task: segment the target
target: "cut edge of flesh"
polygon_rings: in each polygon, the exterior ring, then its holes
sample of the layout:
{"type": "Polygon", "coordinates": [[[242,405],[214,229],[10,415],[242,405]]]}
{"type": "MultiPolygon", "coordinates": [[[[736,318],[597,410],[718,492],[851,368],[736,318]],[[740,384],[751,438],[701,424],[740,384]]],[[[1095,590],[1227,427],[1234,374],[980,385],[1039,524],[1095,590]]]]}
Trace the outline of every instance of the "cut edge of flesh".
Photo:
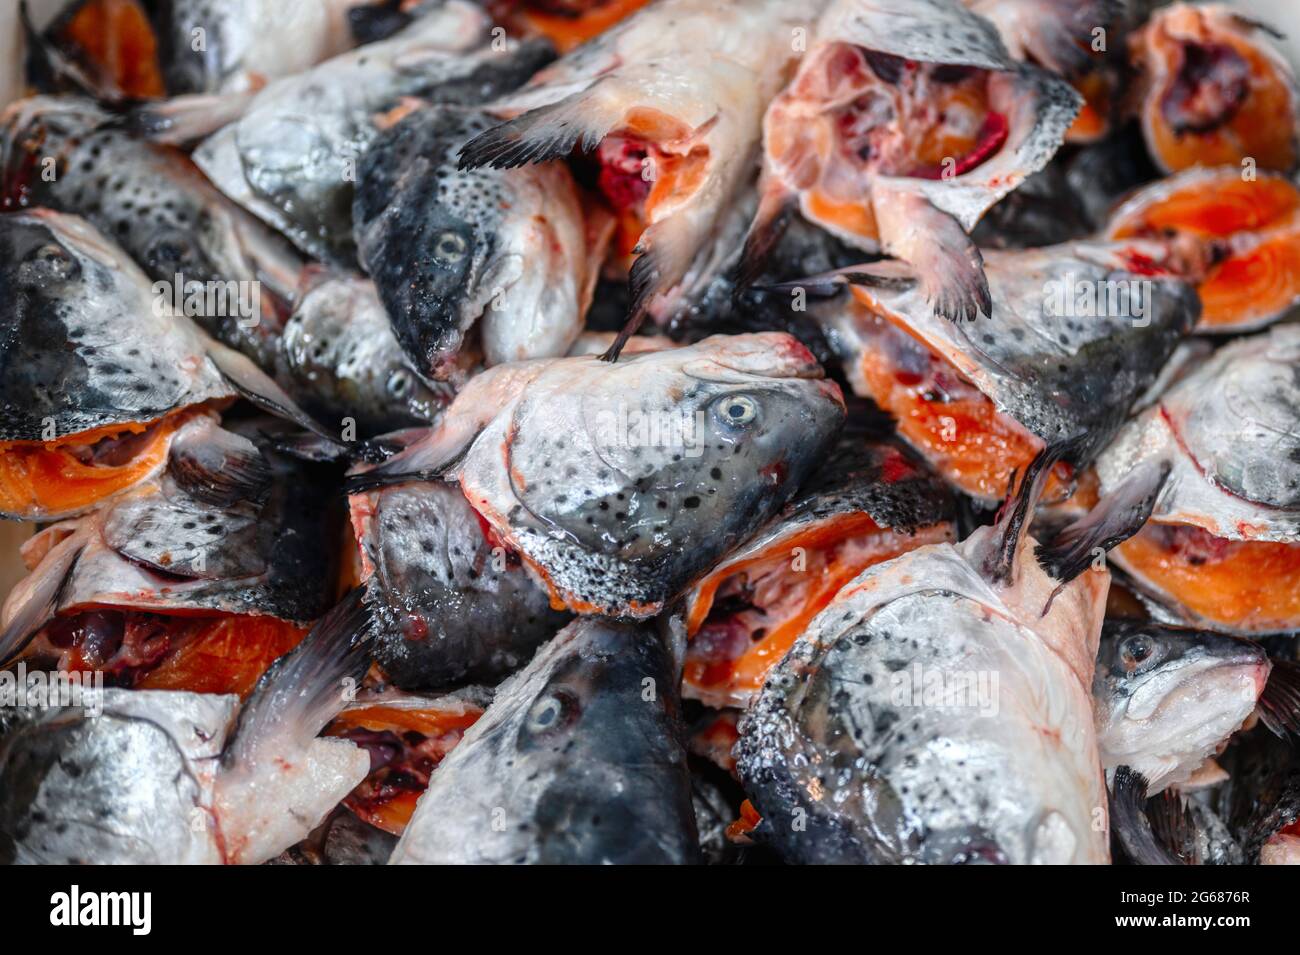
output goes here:
{"type": "Polygon", "coordinates": [[[1151,521],[1135,536],[1117,547],[1111,557],[1146,593],[1190,623],[1249,636],[1300,630],[1300,544],[1266,541],[1241,541],[1224,539],[1194,525],[1151,521]]]}
{"type": "MultiPolygon", "coordinates": [[[[1004,499],[1012,474],[1022,473],[1044,447],[1043,440],[997,409],[995,403],[952,364],[904,324],[896,322],[873,307],[869,291],[855,286],[850,293],[862,307],[855,309],[854,321],[869,343],[857,357],[852,376],[854,387],[893,417],[899,434],[944,478],[966,494],[989,504],[1004,499]],[[906,357],[925,367],[906,368],[900,359],[904,348],[912,353],[906,357]]],[[[1056,463],[1044,494],[1049,502],[1069,488],[1072,474],[1068,464],[1056,463]]]]}
{"type": "Polygon", "coordinates": [[[952,526],[944,522],[905,533],[882,527],[863,511],[830,516],[775,540],[758,552],[720,566],[696,586],[688,602],[686,626],[692,641],[687,652],[683,681],[683,694],[718,708],[742,706],[761,688],[769,671],[780,661],[809,624],[846,584],[870,567],[924,545],[953,540],[952,526]],[[765,618],[765,626],[752,629],[733,614],[712,623],[724,631],[736,624],[749,642],[740,653],[707,653],[703,647],[718,593],[735,581],[742,587],[764,578],[775,579],[777,606],[753,608],[765,618]]]}
{"type": "Polygon", "coordinates": [[[325,735],[341,737],[365,748],[370,740],[386,747],[400,747],[400,752],[378,766],[344,799],[344,805],[361,820],[390,834],[400,836],[404,831],[427,784],[429,774],[484,712],[481,707],[464,701],[430,701],[428,706],[397,706],[380,702],[359,704],[339,714],[325,731],[325,735]]]}
{"type": "Polygon", "coordinates": [[[80,604],[61,610],[55,618],[44,625],[24,653],[28,656],[59,656],[57,669],[89,673],[102,672],[120,679],[125,675],[130,688],[238,695],[245,700],[271,664],[299,644],[310,627],[266,615],[223,614],[196,610],[139,610],[104,604],[80,604]],[[106,647],[87,648],[85,643],[78,644],[72,634],[77,625],[96,615],[120,633],[109,657],[102,657],[106,647]]]}
{"type": "Polygon", "coordinates": [[[1106,231],[1110,239],[1147,238],[1168,241],[1187,276],[1195,282],[1203,305],[1198,332],[1234,332],[1255,329],[1280,317],[1300,302],[1300,188],[1283,176],[1263,171],[1251,180],[1236,165],[1207,169],[1192,169],[1140,191],[1119,206],[1106,231]]]}
{"type": "MultiPolygon", "coordinates": [[[[650,0],[599,0],[595,3],[582,4],[587,8],[584,12],[553,11],[546,9],[547,4],[520,4],[513,14],[506,12],[504,18],[516,24],[525,31],[547,38],[562,55],[598,36],[647,4],[650,0]]],[[[499,23],[504,17],[496,16],[499,23]]]]}
{"type": "Polygon", "coordinates": [[[1260,31],[1232,15],[1213,8],[1200,9],[1181,4],[1157,13],[1132,40],[1133,58],[1146,70],[1147,91],[1140,109],[1142,130],[1152,157],[1166,174],[1197,166],[1239,163],[1248,156],[1264,169],[1291,172],[1300,157],[1296,134],[1297,96],[1294,76],[1280,54],[1270,47],[1260,31]]]}
{"type": "Polygon", "coordinates": [[[23,520],[49,520],[75,515],[140,484],[158,472],[166,464],[172,440],[181,426],[192,418],[195,410],[186,408],[153,421],[120,423],[62,437],[50,442],[17,441],[0,443],[0,515],[23,520]],[[84,463],[71,449],[80,448],[91,454],[100,442],[132,442],[138,437],[144,443],[122,464],[84,463]]]}
{"type": "MultiPolygon", "coordinates": [[[[835,42],[810,55],[820,58],[817,66],[805,66],[796,80],[770,105],[763,129],[766,166],[776,171],[785,188],[798,194],[803,216],[859,247],[873,248],[881,236],[870,196],[870,180],[876,176],[921,179],[954,179],[983,165],[1006,145],[1009,133],[1008,118],[992,107],[987,83],[999,71],[916,62],[872,52],[851,44],[835,42]],[[920,140],[895,131],[902,119],[895,109],[866,128],[857,128],[854,118],[873,120],[865,111],[895,97],[899,87],[888,79],[897,72],[897,79],[924,74],[925,81],[943,85],[963,107],[964,125],[948,122],[949,109],[939,111],[944,125],[935,123],[920,140]],[[825,76],[838,67],[848,72],[832,89],[825,76]],[[824,188],[829,173],[838,165],[839,171],[828,177],[840,187],[838,192],[824,188]]],[[[919,109],[926,112],[931,104],[928,97],[919,109]]]]}

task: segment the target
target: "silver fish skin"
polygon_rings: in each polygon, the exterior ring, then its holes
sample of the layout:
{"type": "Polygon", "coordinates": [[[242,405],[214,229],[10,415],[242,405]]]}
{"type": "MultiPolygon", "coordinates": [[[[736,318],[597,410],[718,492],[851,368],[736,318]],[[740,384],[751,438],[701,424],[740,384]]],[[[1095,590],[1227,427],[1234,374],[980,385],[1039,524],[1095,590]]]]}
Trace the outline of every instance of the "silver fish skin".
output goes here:
{"type": "Polygon", "coordinates": [[[768,333],[712,337],[687,347],[629,355],[613,366],[589,355],[500,365],[470,380],[435,430],[407,435],[408,448],[381,464],[350,479],[353,491],[435,477],[455,481],[471,505],[572,610],[642,618],[652,616],[781,507],[833,443],[845,414],[838,386],[826,380],[810,352],[789,335],[768,333]]]}
{"type": "Polygon", "coordinates": [[[541,649],[528,666],[500,687],[492,704],[436,770],[389,864],[677,864],[698,861],[699,851],[686,755],[681,742],[676,699],[677,664],[655,628],[590,618],[572,623],[541,649]]]}
{"type": "MultiPolygon", "coordinates": [[[[1063,75],[1072,76],[1086,71],[1091,63],[1090,51],[1096,37],[1095,30],[1109,31],[1125,12],[1126,0],[963,0],[968,9],[992,22],[1011,55],[1020,61],[1032,61],[1063,75]]],[[[1101,38],[1109,39],[1104,31],[1101,38]]]]}
{"type": "Polygon", "coordinates": [[[367,437],[414,426],[433,424],[455,395],[452,383],[427,383],[413,369],[393,333],[387,313],[371,281],[353,276],[324,276],[303,292],[285,327],[281,343],[281,360],[285,368],[287,389],[304,409],[322,420],[343,423],[351,417],[359,436],[367,437]]]}
{"type": "Polygon", "coordinates": [[[576,341],[600,271],[606,237],[614,225],[611,217],[594,214],[591,232],[577,187],[563,162],[555,161],[509,170],[457,168],[456,153],[465,141],[491,127],[495,120],[483,110],[425,105],[377,136],[359,167],[353,210],[353,226],[361,264],[374,280],[398,338],[416,369],[427,378],[445,379],[456,366],[467,335],[475,332],[485,365],[563,355],[576,341]]]}
{"type": "Polygon", "coordinates": [[[1165,259],[1166,249],[1161,244],[1076,242],[1043,248],[984,252],[984,262],[993,304],[992,316],[967,323],[950,323],[933,312],[911,268],[899,263],[878,263],[841,270],[871,309],[911,331],[989,397],[1000,411],[1048,444],[1088,436],[1072,452],[1073,464],[1085,465],[1098,455],[1123,424],[1133,403],[1143,395],[1183,336],[1195,325],[1201,311],[1198,296],[1189,284],[1171,276],[1149,272],[1165,259]]]}
{"type": "Polygon", "coordinates": [[[1119,765],[1127,765],[1147,778],[1149,796],[1187,781],[1206,759],[1214,755],[1253,713],[1272,667],[1262,647],[1252,641],[1212,632],[1148,623],[1111,621],[1104,627],[1092,686],[1097,734],[1103,767],[1110,776],[1119,765]]]}
{"type": "Polygon", "coordinates": [[[390,681],[405,689],[440,689],[498,680],[519,667],[568,620],[568,615],[552,610],[547,592],[521,565],[518,556],[488,540],[475,512],[458,488],[439,482],[419,482],[367,492],[352,501],[353,520],[363,561],[363,575],[375,614],[375,659],[390,681]]]}
{"type": "MultiPolygon", "coordinates": [[[[526,88],[493,104],[493,109],[512,119],[472,140],[460,153],[463,165],[509,168],[568,155],[576,146],[589,153],[608,137],[626,134],[643,139],[664,154],[664,167],[693,156],[699,169],[668,194],[651,202],[630,275],[629,329],[635,329],[658,297],[672,292],[695,269],[694,284],[716,271],[740,248],[725,228],[730,211],[749,182],[760,143],[763,110],[780,89],[824,0],[793,7],[782,0],[663,0],[643,8],[538,74],[526,88]],[[685,37],[709,37],[707,44],[682,44],[685,37]]],[[[627,339],[623,336],[608,353],[614,357],[627,339]]]]}
{"type": "Polygon", "coordinates": [[[1107,863],[1109,859],[1105,825],[1106,798],[1088,692],[1110,576],[1103,570],[1063,585],[1037,567],[1031,539],[1012,532],[1034,496],[1016,501],[1024,512],[1007,527],[982,527],[960,544],[929,545],[868,569],[840,591],[771,674],[741,725],[736,753],[739,776],[763,821],[753,834],[794,863],[944,864],[1107,863]]]}
{"type": "Polygon", "coordinates": [[[268,80],[301,72],[329,57],[345,52],[355,44],[349,22],[349,11],[367,6],[367,0],[162,0],[148,4],[151,22],[158,41],[160,63],[165,85],[170,95],[213,93],[238,93],[257,88],[268,80]]]}
{"type": "Polygon", "coordinates": [[[1225,345],[1177,383],[1152,406],[1126,425],[1096,462],[1103,495],[1122,487],[1134,471],[1155,464],[1168,464],[1172,470],[1154,505],[1152,521],[1198,526],[1219,538],[1300,543],[1300,326],[1284,325],[1225,345]]]}
{"type": "Polygon", "coordinates": [[[365,613],[356,591],[318,623],[300,645],[273,665],[241,708],[237,696],[156,690],[104,690],[102,714],[93,717],[78,706],[38,711],[0,737],[0,853],[12,861],[99,864],[256,864],[270,859],[307,836],[369,772],[369,756],[348,740],[315,738],[326,723],[346,705],[346,680],[359,681],[368,665],[365,613]]]}
{"type": "Polygon", "coordinates": [[[477,103],[524,82],[538,64],[525,56],[515,57],[495,50],[490,33],[491,21],[480,7],[458,0],[449,0],[389,39],[334,57],[305,72],[277,80],[259,91],[239,118],[200,143],[193,160],[225,194],[279,230],[312,257],[335,264],[350,265],[356,256],[351,235],[351,205],[357,165],[378,132],[375,119],[411,96],[444,102],[477,103]]]}
{"type": "Polygon", "coordinates": [[[108,689],[103,692],[103,713],[91,719],[76,707],[35,711],[0,739],[0,862],[25,864],[218,864],[221,859],[208,806],[222,746],[239,700],[234,695],[108,689]]]}
{"type": "Polygon", "coordinates": [[[205,309],[192,317],[213,336],[250,356],[262,369],[273,370],[276,341],[302,268],[301,258],[287,241],[217,191],[176,149],[135,138],[114,122],[113,116],[90,101],[75,97],[41,97],[16,102],[0,118],[0,191],[27,205],[42,206],[81,216],[118,242],[152,280],[174,286],[227,289],[241,283],[237,299],[216,300],[212,315],[205,309]],[[45,176],[47,158],[56,162],[52,181],[45,176]]]}

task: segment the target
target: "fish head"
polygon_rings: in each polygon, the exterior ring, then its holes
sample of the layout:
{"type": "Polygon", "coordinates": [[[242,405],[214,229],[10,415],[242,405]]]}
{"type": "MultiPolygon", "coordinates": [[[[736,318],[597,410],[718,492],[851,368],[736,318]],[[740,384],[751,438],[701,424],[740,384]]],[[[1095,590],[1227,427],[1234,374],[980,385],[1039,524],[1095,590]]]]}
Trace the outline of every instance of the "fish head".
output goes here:
{"type": "Polygon", "coordinates": [[[304,293],[285,327],[281,348],[296,397],[309,412],[327,421],[353,417],[361,434],[372,435],[432,422],[451,399],[454,390],[448,385],[429,386],[410,366],[394,335],[372,284],[354,279],[325,279],[304,293]]]}
{"type": "Polygon", "coordinates": [[[1161,625],[1158,623],[1109,622],[1104,628],[1093,683],[1094,707],[1103,764],[1109,770],[1123,762],[1149,778],[1152,792],[1186,778],[1251,715],[1272,667],[1262,647],[1252,641],[1213,632],[1161,625]]]}
{"type": "Polygon", "coordinates": [[[812,355],[790,335],[767,333],[713,337],[686,348],[628,355],[612,366],[589,356],[561,361],[516,404],[504,443],[509,489],[499,499],[485,501],[489,515],[496,509],[521,549],[542,566],[552,583],[582,603],[626,613],[634,603],[643,611],[669,598],[784,505],[833,442],[846,415],[838,386],[826,380],[812,355]],[[612,559],[621,569],[619,576],[599,569],[612,559]]]}

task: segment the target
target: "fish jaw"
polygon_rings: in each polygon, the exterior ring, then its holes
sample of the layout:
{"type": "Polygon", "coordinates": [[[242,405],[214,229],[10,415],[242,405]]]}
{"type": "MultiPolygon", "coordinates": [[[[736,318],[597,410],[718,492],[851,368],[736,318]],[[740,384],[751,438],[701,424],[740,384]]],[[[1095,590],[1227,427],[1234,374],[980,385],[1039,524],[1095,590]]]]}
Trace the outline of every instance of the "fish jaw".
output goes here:
{"type": "Polygon", "coordinates": [[[1114,626],[1107,631],[1093,683],[1095,713],[1102,764],[1109,776],[1119,765],[1127,765],[1147,778],[1149,796],[1188,780],[1210,756],[1214,755],[1253,713],[1272,666],[1261,647],[1251,642],[1214,633],[1155,626],[1145,629],[1114,626]],[[1129,673],[1123,655],[1134,640],[1142,641],[1140,652],[1153,654],[1129,673]]]}
{"type": "Polygon", "coordinates": [[[696,862],[698,847],[685,753],[679,737],[674,664],[654,628],[588,618],[571,624],[541,649],[528,666],[500,686],[491,705],[439,766],[390,860],[390,864],[433,864],[444,862],[512,864],[696,862]]]}

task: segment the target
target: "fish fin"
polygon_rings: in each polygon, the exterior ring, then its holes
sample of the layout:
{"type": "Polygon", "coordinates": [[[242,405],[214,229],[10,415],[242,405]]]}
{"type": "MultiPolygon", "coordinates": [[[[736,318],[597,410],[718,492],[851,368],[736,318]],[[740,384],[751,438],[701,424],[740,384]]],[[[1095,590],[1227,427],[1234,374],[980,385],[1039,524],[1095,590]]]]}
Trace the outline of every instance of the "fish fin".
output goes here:
{"type": "Polygon", "coordinates": [[[1273,660],[1270,673],[1258,703],[1260,717],[1265,726],[1278,736],[1285,738],[1289,732],[1300,738],[1300,663],[1284,660],[1273,660]]]}
{"type": "Polygon", "coordinates": [[[1081,437],[1049,444],[1029,463],[1015,493],[1009,493],[998,514],[996,521],[996,546],[985,557],[983,571],[988,580],[1003,583],[1010,582],[1014,575],[1015,559],[1026,533],[1036,505],[1054,465],[1059,461],[1070,456],[1081,445],[1081,437]]]}
{"type": "Polygon", "coordinates": [[[883,178],[874,187],[873,207],[876,212],[882,248],[891,255],[903,260],[913,267],[925,298],[937,314],[953,322],[974,321],[982,315],[991,318],[993,306],[982,255],[975,243],[955,218],[934,206],[925,196],[900,183],[883,178]]]}
{"type": "Polygon", "coordinates": [[[1202,865],[1198,847],[1198,826],[1194,817],[1179,793],[1172,789],[1166,789],[1147,801],[1145,811],[1154,837],[1160,845],[1167,846],[1182,865],[1202,865]]]}
{"type": "Polygon", "coordinates": [[[587,154],[622,120],[623,106],[613,98],[601,95],[605,87],[599,80],[582,91],[551,104],[538,107],[482,133],[465,143],[458,153],[458,167],[463,170],[487,166],[500,169],[513,168],[550,159],[566,157],[577,147],[587,154]]]}
{"type": "Polygon", "coordinates": [[[349,690],[357,687],[369,668],[373,632],[371,610],[364,600],[364,587],[356,587],[318,621],[297,647],[277,659],[264,673],[241,709],[236,727],[222,755],[222,768],[251,767],[276,754],[303,749],[348,702],[349,690]]]}
{"type": "Polygon", "coordinates": [[[1110,809],[1112,830],[1135,865],[1179,865],[1183,863],[1172,850],[1157,839],[1145,810],[1147,799],[1148,782],[1142,774],[1122,764],[1115,770],[1110,793],[1110,809]]]}
{"type": "Polygon", "coordinates": [[[1261,31],[1275,40],[1281,41],[1287,39],[1287,34],[1270,23],[1256,18],[1233,12],[1230,18],[1246,30],[1254,29],[1261,31]]]}
{"type": "Polygon", "coordinates": [[[1037,545],[1036,556],[1044,570],[1059,581],[1070,582],[1089,567],[1098,548],[1108,551],[1137,533],[1149,518],[1171,470],[1171,464],[1162,461],[1149,463],[1132,474],[1111,494],[1107,496],[1091,511],[1059,532],[1051,541],[1037,545]]]}
{"type": "Polygon", "coordinates": [[[270,493],[272,478],[271,468],[258,447],[246,438],[215,426],[192,436],[183,434],[172,443],[169,456],[168,473],[189,496],[202,503],[223,509],[245,500],[261,505],[270,493]]]}
{"type": "Polygon", "coordinates": [[[737,296],[754,285],[789,225],[795,207],[794,198],[778,185],[762,188],[757,210],[746,235],[739,260],[733,270],[732,277],[735,287],[734,292],[737,296]]]}
{"type": "MultiPolygon", "coordinates": [[[[24,582],[29,585],[15,613],[0,634],[0,666],[6,665],[20,653],[57,611],[86,545],[67,540],[55,547],[24,582]]],[[[12,594],[19,593],[16,587],[12,594]]]]}
{"type": "Polygon", "coordinates": [[[643,323],[650,304],[661,289],[662,279],[654,256],[647,252],[641,255],[633,262],[629,275],[630,298],[627,319],[610,346],[599,358],[606,362],[616,362],[622,350],[631,336],[635,334],[643,323]]]}
{"type": "Polygon", "coordinates": [[[1075,0],[1068,4],[1053,0],[1001,0],[980,11],[997,25],[1011,47],[1019,47],[1035,61],[1064,76],[1077,76],[1087,71],[1094,62],[1091,55],[1092,30],[1099,28],[1109,31],[1125,10],[1125,0],[1075,0]],[[999,23],[998,11],[1005,8],[1011,16],[1006,23],[999,23]]]}
{"type": "Polygon", "coordinates": [[[364,3],[347,9],[347,18],[349,31],[354,41],[359,45],[376,42],[392,36],[410,24],[416,19],[415,15],[403,9],[403,0],[379,0],[379,2],[364,3]]]}
{"type": "Polygon", "coordinates": [[[248,357],[214,340],[209,339],[206,350],[207,356],[225,381],[243,397],[261,409],[275,416],[294,423],[325,439],[335,441],[339,440],[296,405],[292,398],[248,357]]]}
{"type": "Polygon", "coordinates": [[[137,103],[121,111],[108,125],[121,127],[134,136],[157,143],[180,146],[198,141],[241,117],[257,94],[256,89],[242,92],[216,94],[202,93],[181,95],[164,101],[137,103]]]}

